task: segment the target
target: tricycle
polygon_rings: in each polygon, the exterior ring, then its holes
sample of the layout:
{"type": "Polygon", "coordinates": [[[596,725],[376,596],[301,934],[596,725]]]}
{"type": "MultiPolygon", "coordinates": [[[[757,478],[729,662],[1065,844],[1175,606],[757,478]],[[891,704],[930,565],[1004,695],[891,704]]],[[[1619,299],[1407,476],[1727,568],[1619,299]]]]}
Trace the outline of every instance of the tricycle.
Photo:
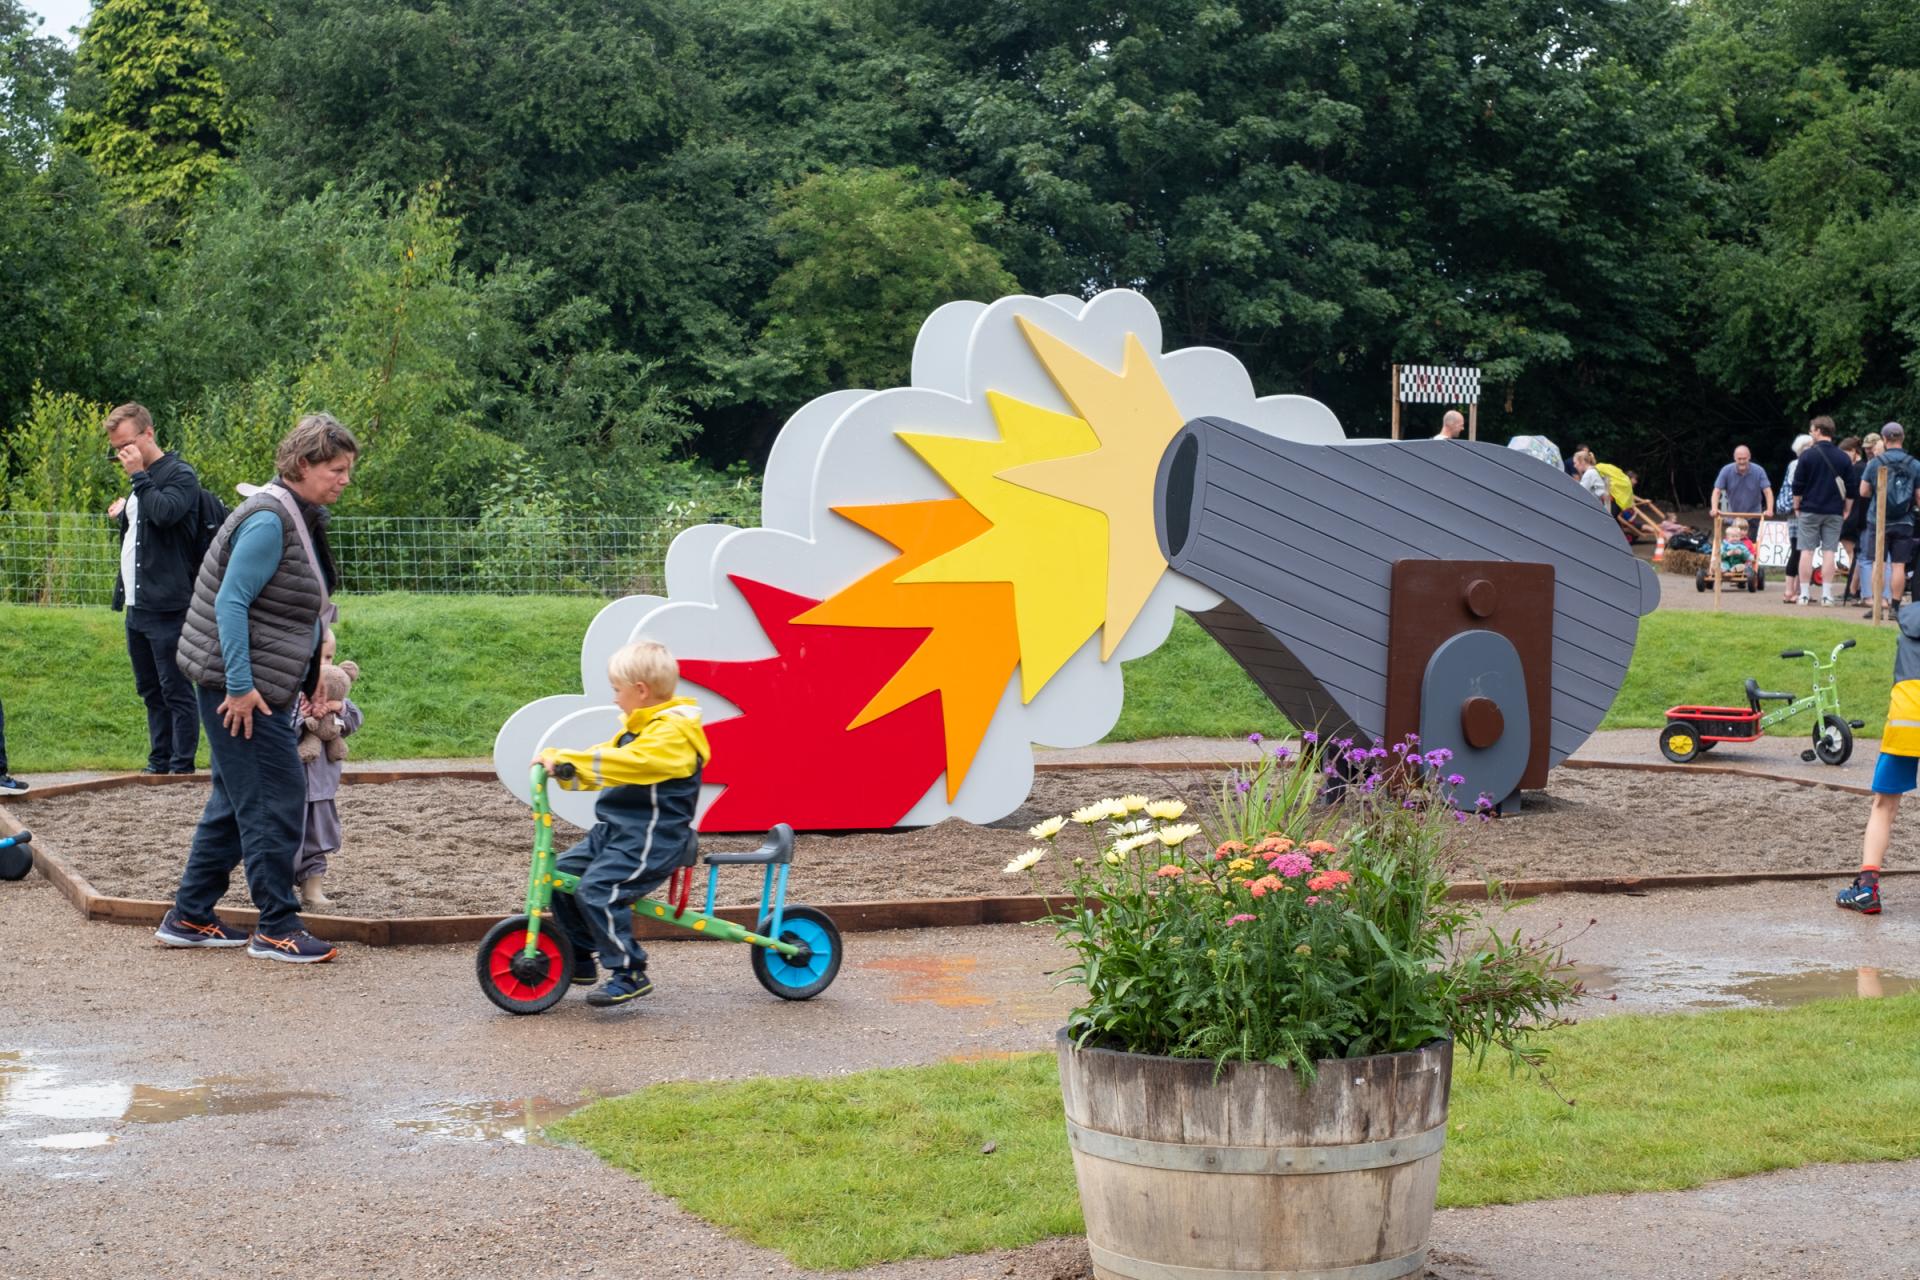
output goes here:
{"type": "MultiPolygon", "coordinates": [[[[707,853],[709,872],[704,907],[690,914],[688,900],[699,856],[697,839],[689,841],[687,852],[671,874],[664,899],[645,897],[634,904],[635,916],[685,928],[695,937],[748,944],[751,969],[763,987],[785,1000],[807,1000],[821,993],[834,981],[842,960],[841,937],[832,919],[817,908],[785,902],[795,834],[788,824],[777,824],[757,850],[707,853]],[[760,915],[753,931],[714,913],[719,871],[722,865],[757,865],[765,867],[760,915]]],[[[535,836],[523,913],[501,921],[485,934],[475,961],[482,992],[498,1007],[512,1014],[537,1014],[554,1006],[571,987],[575,965],[573,948],[547,914],[554,892],[574,892],[580,878],[556,870],[547,769],[535,763],[530,774],[535,836]]],[[[565,779],[574,766],[562,763],[553,775],[565,779]]]]}
{"type": "Polygon", "coordinates": [[[1801,649],[1782,651],[1782,659],[1810,658],[1815,672],[1812,692],[1806,697],[1760,689],[1755,678],[1746,679],[1747,707],[1681,705],[1667,709],[1667,722],[1659,734],[1659,747],[1668,760],[1686,764],[1722,742],[1749,742],[1757,740],[1768,727],[1806,711],[1814,712],[1811,748],[1802,751],[1802,759],[1837,766],[1845,763],[1853,750],[1853,730],[1864,728],[1864,721],[1846,719],[1840,710],[1834,672],[1840,652],[1855,646],[1856,640],[1848,639],[1835,646],[1824,663],[1815,652],[1801,649]],[[1787,704],[1764,713],[1763,704],[1772,700],[1787,704]]]}

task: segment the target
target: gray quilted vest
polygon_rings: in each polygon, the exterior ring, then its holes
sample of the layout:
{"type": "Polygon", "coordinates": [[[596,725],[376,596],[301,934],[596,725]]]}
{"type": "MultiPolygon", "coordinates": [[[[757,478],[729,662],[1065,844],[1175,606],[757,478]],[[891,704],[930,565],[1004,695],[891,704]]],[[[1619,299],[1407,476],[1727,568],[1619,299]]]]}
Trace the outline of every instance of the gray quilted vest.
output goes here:
{"type": "Polygon", "coordinates": [[[254,495],[232,512],[215,536],[200,567],[175,658],[180,669],[196,685],[223,692],[226,686],[215,604],[229,561],[233,536],[240,526],[260,510],[275,512],[282,526],[283,546],[279,567],[249,609],[250,658],[255,686],[271,707],[288,707],[302,688],[316,652],[315,631],[326,593],[308,559],[293,521],[278,501],[265,493],[254,495]]]}

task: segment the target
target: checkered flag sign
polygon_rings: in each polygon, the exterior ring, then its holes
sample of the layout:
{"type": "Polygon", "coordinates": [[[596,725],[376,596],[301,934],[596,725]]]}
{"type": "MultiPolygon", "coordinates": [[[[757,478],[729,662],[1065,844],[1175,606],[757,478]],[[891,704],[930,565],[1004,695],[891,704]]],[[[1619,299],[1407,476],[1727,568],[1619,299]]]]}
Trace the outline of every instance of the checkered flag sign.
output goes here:
{"type": "Polygon", "coordinates": [[[1477,404],[1481,371],[1477,368],[1409,365],[1399,367],[1399,398],[1404,403],[1477,404]]]}

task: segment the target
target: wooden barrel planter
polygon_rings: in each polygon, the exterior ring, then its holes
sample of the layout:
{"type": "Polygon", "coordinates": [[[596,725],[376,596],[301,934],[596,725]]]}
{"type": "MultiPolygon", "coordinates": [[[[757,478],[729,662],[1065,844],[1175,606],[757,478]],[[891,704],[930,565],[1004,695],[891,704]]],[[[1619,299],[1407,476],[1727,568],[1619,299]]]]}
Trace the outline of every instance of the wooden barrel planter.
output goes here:
{"type": "Polygon", "coordinates": [[[1263,1063],[1231,1063],[1217,1073],[1212,1061],[1140,1055],[1099,1048],[1077,1049],[1064,1030],[1057,1039],[1061,1086],[1092,1261],[1100,1280],[1385,1280],[1418,1272],[1424,1264],[1444,1141],[1452,1062],[1451,1042],[1437,1042],[1412,1052],[1321,1063],[1315,1083],[1303,1090],[1293,1071],[1263,1063]]]}

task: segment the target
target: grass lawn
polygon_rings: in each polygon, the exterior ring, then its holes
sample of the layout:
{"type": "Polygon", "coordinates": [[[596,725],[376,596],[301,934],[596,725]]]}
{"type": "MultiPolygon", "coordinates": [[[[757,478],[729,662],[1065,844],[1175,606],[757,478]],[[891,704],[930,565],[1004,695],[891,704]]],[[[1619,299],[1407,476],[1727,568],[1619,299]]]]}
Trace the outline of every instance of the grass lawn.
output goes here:
{"type": "MultiPolygon", "coordinates": [[[[1082,1229],[1052,1055],[870,1072],[833,1078],[660,1085],[585,1108],[548,1131],[644,1178],[691,1212],[809,1268],[850,1268],[892,1260],[1007,1248],[1082,1229]]],[[[1491,1059],[1484,1069],[1457,1063],[1439,1203],[1448,1207],[1695,1186],[1711,1180],[1815,1163],[1890,1160],[1920,1157],[1920,1073],[1911,1048],[1920,1034],[1920,994],[1880,1000],[1826,1001],[1791,1009],[1605,1018],[1553,1033],[1556,1083],[1575,1106],[1491,1059]]]]}
{"type": "MultiPolygon", "coordinates": [[[[364,679],[354,695],[368,715],[354,754],[368,760],[488,755],[498,726],[525,702],[548,693],[575,692],[580,639],[602,602],[591,598],[377,595],[344,598],[339,653],[360,663],[364,679]]],[[[7,707],[11,763],[28,772],[89,768],[126,769],[144,764],[145,711],[133,691],[120,618],[107,610],[0,606],[0,695],[7,707]]],[[[1861,642],[1840,659],[1840,693],[1846,714],[1867,721],[1864,737],[1882,732],[1895,632],[1835,619],[1671,612],[1645,618],[1634,663],[1604,727],[1658,729],[1667,706],[1682,702],[1738,704],[1749,674],[1765,687],[1803,694],[1810,689],[1810,663],[1781,661],[1781,649],[1813,645],[1825,650],[1848,636],[1861,642]]],[[[1237,737],[1256,730],[1273,734],[1285,725],[1243,671],[1192,619],[1182,616],[1162,649],[1125,667],[1126,701],[1111,738],[1121,740],[1181,735],[1237,737]]],[[[1812,721],[1803,715],[1774,728],[1777,734],[1810,735],[1812,721]]]]}

